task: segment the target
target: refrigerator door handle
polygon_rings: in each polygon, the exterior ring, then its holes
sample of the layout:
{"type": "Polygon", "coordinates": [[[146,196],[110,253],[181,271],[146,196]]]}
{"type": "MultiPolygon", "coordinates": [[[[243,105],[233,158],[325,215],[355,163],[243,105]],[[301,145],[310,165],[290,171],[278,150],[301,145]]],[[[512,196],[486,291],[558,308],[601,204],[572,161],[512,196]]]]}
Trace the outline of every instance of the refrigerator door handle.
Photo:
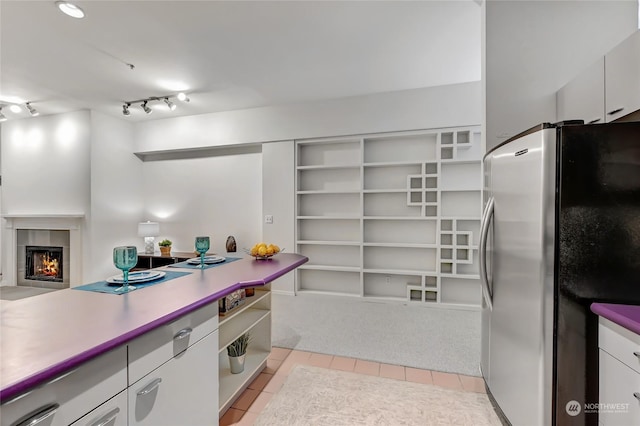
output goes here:
{"type": "Polygon", "coordinates": [[[494,210],[494,198],[490,197],[487,203],[482,219],[479,252],[479,260],[480,278],[482,286],[482,292],[486,303],[490,310],[493,310],[492,295],[490,290],[486,265],[487,257],[487,246],[488,234],[490,226],[490,222],[493,220],[494,210]]]}

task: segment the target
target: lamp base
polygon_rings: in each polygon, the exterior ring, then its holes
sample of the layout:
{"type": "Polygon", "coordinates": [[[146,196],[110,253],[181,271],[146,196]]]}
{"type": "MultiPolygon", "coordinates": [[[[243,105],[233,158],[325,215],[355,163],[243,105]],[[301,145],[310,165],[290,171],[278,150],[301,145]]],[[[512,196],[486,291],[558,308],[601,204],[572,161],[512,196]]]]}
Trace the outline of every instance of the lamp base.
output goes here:
{"type": "Polygon", "coordinates": [[[144,253],[147,254],[153,254],[154,252],[154,237],[144,237],[145,243],[145,248],[144,253]]]}

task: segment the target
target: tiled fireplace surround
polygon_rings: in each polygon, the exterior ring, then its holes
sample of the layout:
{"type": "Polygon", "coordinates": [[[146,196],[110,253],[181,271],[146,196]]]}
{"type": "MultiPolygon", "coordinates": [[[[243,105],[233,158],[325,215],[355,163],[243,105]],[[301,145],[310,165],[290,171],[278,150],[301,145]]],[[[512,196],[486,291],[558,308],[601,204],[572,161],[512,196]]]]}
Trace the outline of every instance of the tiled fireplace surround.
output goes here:
{"type": "Polygon", "coordinates": [[[3,215],[5,230],[4,229],[5,241],[6,265],[3,272],[3,285],[23,285],[56,289],[72,287],[82,284],[82,226],[84,219],[84,214],[68,215],[3,215]],[[26,245],[49,246],[63,246],[63,265],[64,273],[63,282],[53,282],[29,280],[25,280],[25,249],[26,245]]]}

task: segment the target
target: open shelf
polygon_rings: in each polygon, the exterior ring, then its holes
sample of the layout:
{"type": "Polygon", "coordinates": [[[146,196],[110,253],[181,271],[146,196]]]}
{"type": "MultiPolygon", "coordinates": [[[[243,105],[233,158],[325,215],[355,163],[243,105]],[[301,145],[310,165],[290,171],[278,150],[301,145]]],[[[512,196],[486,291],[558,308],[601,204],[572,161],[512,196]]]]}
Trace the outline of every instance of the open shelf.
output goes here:
{"type": "Polygon", "coordinates": [[[224,351],[228,345],[234,341],[238,336],[251,329],[251,328],[270,314],[270,310],[249,308],[249,309],[243,311],[233,322],[233,326],[231,327],[220,328],[219,341],[219,351],[224,351]]]}
{"type": "Polygon", "coordinates": [[[270,284],[262,288],[256,288],[254,296],[246,297],[244,304],[224,316],[219,316],[218,345],[219,404],[219,415],[222,415],[266,365],[266,361],[271,351],[271,301],[270,284]],[[245,360],[244,372],[237,374],[231,374],[226,347],[243,333],[249,333],[250,339],[245,360]]]}
{"type": "Polygon", "coordinates": [[[219,359],[219,413],[220,415],[229,408],[237,396],[237,389],[245,389],[258,374],[264,369],[270,350],[257,350],[249,348],[246,353],[244,372],[233,375],[230,371],[228,358],[226,352],[220,352],[219,359]]]}

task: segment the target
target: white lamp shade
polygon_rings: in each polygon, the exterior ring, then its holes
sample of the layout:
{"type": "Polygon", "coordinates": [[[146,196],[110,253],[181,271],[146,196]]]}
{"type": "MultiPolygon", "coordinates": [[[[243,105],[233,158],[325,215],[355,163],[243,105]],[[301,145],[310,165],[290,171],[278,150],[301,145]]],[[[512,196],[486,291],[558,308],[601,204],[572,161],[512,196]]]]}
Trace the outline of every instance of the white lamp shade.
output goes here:
{"type": "Polygon", "coordinates": [[[147,221],[148,222],[138,223],[138,237],[155,237],[160,235],[159,223],[147,221]]]}

